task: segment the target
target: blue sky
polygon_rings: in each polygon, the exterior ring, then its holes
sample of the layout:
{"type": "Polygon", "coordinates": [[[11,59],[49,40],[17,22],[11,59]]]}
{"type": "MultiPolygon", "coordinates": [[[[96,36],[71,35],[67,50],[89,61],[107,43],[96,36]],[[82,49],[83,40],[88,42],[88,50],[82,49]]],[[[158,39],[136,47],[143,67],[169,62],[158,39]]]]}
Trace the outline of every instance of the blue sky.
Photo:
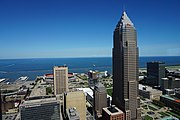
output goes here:
{"type": "Polygon", "coordinates": [[[78,57],[94,57],[111,56],[113,41],[113,31],[121,16],[124,5],[128,15],[133,22],[136,28],[138,36],[138,44],[140,51],[140,56],[180,56],[180,0],[0,0],[0,59],[9,58],[45,58],[78,57]]]}

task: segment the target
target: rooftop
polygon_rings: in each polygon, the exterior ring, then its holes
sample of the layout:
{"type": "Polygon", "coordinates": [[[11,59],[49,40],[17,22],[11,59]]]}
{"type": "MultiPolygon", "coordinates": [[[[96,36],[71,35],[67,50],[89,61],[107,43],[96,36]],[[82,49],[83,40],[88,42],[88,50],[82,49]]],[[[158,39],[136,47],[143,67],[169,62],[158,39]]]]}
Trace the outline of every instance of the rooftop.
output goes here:
{"type": "Polygon", "coordinates": [[[102,83],[98,82],[95,86],[94,89],[100,91],[101,92],[106,91],[106,89],[104,85],[102,83]]]}
{"type": "Polygon", "coordinates": [[[70,120],[80,120],[79,114],[78,113],[76,109],[77,108],[70,108],[66,110],[67,113],[70,120]]]}
{"type": "Polygon", "coordinates": [[[55,97],[51,98],[39,99],[28,100],[23,102],[20,106],[24,106],[28,107],[39,106],[42,104],[54,102],[57,102],[58,104],[58,102],[55,97]]]}
{"type": "Polygon", "coordinates": [[[153,62],[148,62],[146,63],[150,63],[161,64],[165,64],[165,62],[157,61],[151,61],[153,62]]]}
{"type": "Polygon", "coordinates": [[[154,89],[152,87],[143,85],[141,84],[139,84],[139,90],[147,91],[151,92],[155,91],[153,92],[158,92],[159,91],[160,93],[160,90],[154,89]]]}
{"type": "Polygon", "coordinates": [[[124,112],[119,109],[114,105],[112,105],[112,106],[104,108],[103,109],[106,113],[110,115],[114,115],[123,114],[123,113],[124,112]]]}
{"type": "Polygon", "coordinates": [[[67,68],[67,66],[65,65],[63,66],[54,66],[54,68],[67,68]]]}
{"type": "Polygon", "coordinates": [[[160,96],[163,97],[176,102],[180,103],[180,99],[172,95],[173,96],[165,95],[160,96]]]}
{"type": "MultiPolygon", "coordinates": [[[[87,97],[87,94],[91,96],[93,99],[93,90],[89,88],[77,88],[75,89],[80,90],[84,92],[87,97]]],[[[110,98],[110,101],[112,101],[112,97],[111,96],[107,94],[107,98],[110,98]]]]}

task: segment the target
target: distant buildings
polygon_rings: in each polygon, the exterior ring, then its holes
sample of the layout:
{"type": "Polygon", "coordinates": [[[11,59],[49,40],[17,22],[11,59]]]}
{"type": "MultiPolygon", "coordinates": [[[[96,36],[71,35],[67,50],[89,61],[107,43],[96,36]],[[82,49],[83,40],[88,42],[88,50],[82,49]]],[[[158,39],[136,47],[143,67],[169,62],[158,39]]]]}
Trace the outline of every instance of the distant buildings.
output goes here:
{"type": "Polygon", "coordinates": [[[151,100],[160,100],[160,96],[162,95],[162,91],[155,89],[153,89],[153,88],[149,86],[145,86],[141,84],[139,84],[139,95],[145,98],[147,98],[151,100]]]}
{"type": "Polygon", "coordinates": [[[102,116],[102,108],[107,107],[107,93],[106,89],[103,84],[102,84],[99,82],[95,85],[94,90],[94,110],[97,118],[103,117],[102,116]]]}
{"type": "Polygon", "coordinates": [[[126,120],[137,119],[141,119],[140,99],[138,96],[138,68],[139,70],[138,61],[139,56],[138,53],[137,40],[136,31],[134,26],[130,19],[128,17],[126,13],[127,12],[123,12],[122,16],[115,29],[113,39],[114,39],[113,52],[113,101],[112,103],[125,112],[126,117],[126,120]]]}
{"type": "Polygon", "coordinates": [[[66,114],[65,116],[67,117],[67,114],[65,113],[68,109],[72,108],[76,108],[78,115],[79,113],[80,120],[86,120],[86,99],[85,95],[83,91],[73,91],[75,92],[70,92],[64,93],[64,113],[66,114]]]}
{"type": "Polygon", "coordinates": [[[180,78],[176,78],[171,76],[166,77],[168,78],[162,78],[161,81],[161,90],[170,89],[180,88],[180,78]]]}
{"type": "Polygon", "coordinates": [[[122,112],[124,111],[122,111],[113,105],[112,106],[103,108],[102,113],[102,120],[125,120],[125,114],[122,112]]]}
{"type": "Polygon", "coordinates": [[[63,93],[68,91],[68,67],[64,66],[55,66],[53,70],[54,74],[54,93],[55,95],[62,94],[63,94],[63,93]]]}
{"type": "Polygon", "coordinates": [[[54,75],[52,74],[45,74],[43,77],[44,81],[48,84],[52,84],[53,86],[54,80],[54,75]]]}
{"type": "Polygon", "coordinates": [[[99,72],[90,70],[88,73],[88,82],[90,87],[93,87],[97,82],[98,77],[98,73],[99,72]]]}
{"type": "Polygon", "coordinates": [[[20,116],[21,120],[43,120],[41,119],[46,120],[60,120],[61,116],[60,109],[60,102],[55,99],[57,98],[46,98],[44,99],[37,99],[25,101],[20,105],[20,116]]]}
{"type": "Polygon", "coordinates": [[[161,62],[148,62],[147,65],[147,78],[146,83],[151,86],[160,86],[161,84],[161,78],[164,78],[165,76],[165,63],[161,62]]]}

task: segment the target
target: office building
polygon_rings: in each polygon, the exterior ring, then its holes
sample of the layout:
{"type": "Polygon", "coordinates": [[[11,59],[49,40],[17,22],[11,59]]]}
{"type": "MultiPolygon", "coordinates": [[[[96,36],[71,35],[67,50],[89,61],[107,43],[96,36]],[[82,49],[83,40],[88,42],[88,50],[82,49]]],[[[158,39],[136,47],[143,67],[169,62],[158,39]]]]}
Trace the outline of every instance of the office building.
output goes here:
{"type": "Polygon", "coordinates": [[[107,107],[107,93],[106,89],[103,84],[102,84],[99,82],[95,85],[94,90],[94,106],[95,116],[98,118],[102,117],[102,108],[107,107]]]}
{"type": "Polygon", "coordinates": [[[112,106],[103,108],[102,115],[102,120],[125,120],[125,116],[123,112],[124,111],[122,111],[115,106],[113,104],[112,106]]]}
{"type": "Polygon", "coordinates": [[[91,79],[98,79],[98,73],[99,72],[90,70],[88,73],[88,77],[91,79]]]}
{"type": "Polygon", "coordinates": [[[57,98],[47,98],[43,99],[36,99],[25,101],[20,106],[20,116],[21,120],[60,120],[61,116],[60,109],[60,102],[55,99],[57,98]]]}
{"type": "Polygon", "coordinates": [[[83,91],[72,91],[74,92],[70,92],[64,93],[64,107],[63,105],[64,109],[64,112],[67,110],[65,109],[74,108],[74,106],[79,114],[80,120],[85,120],[86,118],[86,99],[85,95],[83,91]]]}
{"type": "Polygon", "coordinates": [[[165,76],[165,63],[161,62],[148,62],[147,65],[147,78],[146,83],[151,86],[160,86],[161,84],[161,78],[164,78],[165,76]]]}
{"type": "Polygon", "coordinates": [[[99,72],[95,71],[90,70],[88,73],[88,83],[90,87],[94,87],[94,86],[97,82],[98,77],[98,73],[99,72]]]}
{"type": "Polygon", "coordinates": [[[68,91],[68,67],[64,66],[55,66],[53,70],[54,72],[54,94],[56,95],[61,94],[68,91]]]}
{"type": "Polygon", "coordinates": [[[145,86],[141,84],[139,84],[139,95],[145,98],[147,98],[151,100],[160,100],[160,96],[162,95],[162,91],[155,89],[153,89],[153,88],[149,86],[145,86]]]}
{"type": "Polygon", "coordinates": [[[125,112],[126,117],[126,120],[137,119],[141,119],[140,99],[138,96],[138,68],[139,70],[138,61],[139,56],[138,53],[137,40],[135,27],[127,15],[126,12],[123,12],[122,16],[115,29],[113,38],[114,42],[113,47],[113,95],[112,104],[116,105],[117,107],[125,112]]]}
{"type": "MultiPolygon", "coordinates": [[[[92,91],[95,91],[91,89],[93,88],[89,89],[91,88],[77,88],[75,89],[80,90],[84,92],[86,97],[87,102],[92,106],[94,106],[94,94],[93,96],[94,92],[92,91]]],[[[107,94],[107,106],[111,106],[110,105],[112,101],[112,97],[111,96],[107,94]]]]}
{"type": "Polygon", "coordinates": [[[170,89],[180,88],[180,78],[176,78],[171,76],[166,77],[168,78],[161,78],[161,90],[170,89]]]}

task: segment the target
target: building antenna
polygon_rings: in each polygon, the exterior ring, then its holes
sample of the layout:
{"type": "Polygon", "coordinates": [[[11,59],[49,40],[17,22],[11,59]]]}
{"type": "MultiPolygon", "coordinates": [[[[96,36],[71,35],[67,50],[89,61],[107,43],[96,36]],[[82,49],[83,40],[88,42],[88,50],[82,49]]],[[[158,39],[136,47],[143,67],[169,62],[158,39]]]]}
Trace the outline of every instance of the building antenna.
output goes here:
{"type": "Polygon", "coordinates": [[[123,12],[125,12],[125,4],[123,4],[123,12]]]}

